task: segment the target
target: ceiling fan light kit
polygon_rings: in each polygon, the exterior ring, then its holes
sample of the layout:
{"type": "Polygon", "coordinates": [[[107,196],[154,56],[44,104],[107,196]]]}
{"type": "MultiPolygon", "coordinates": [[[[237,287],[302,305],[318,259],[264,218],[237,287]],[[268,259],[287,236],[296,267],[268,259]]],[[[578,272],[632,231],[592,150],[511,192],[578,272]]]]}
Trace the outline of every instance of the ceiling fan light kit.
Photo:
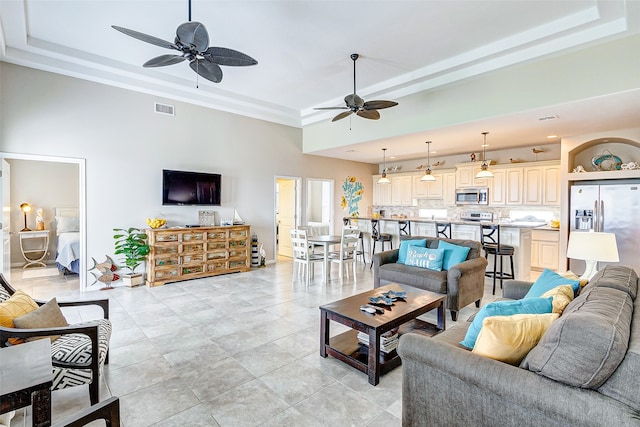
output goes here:
{"type": "Polygon", "coordinates": [[[486,141],[486,137],[489,132],[482,132],[483,136],[484,136],[483,151],[483,158],[482,162],[481,169],[476,175],[475,178],[481,179],[492,178],[494,177],[493,173],[488,169],[488,166],[486,160],[486,148],[487,144],[486,141]]]}
{"type": "Polygon", "coordinates": [[[421,181],[424,182],[432,182],[436,181],[436,177],[432,175],[430,159],[430,145],[433,141],[426,141],[426,143],[428,147],[428,156],[427,167],[425,171],[425,174],[421,177],[421,181]]]}
{"type": "Polygon", "coordinates": [[[377,100],[365,102],[356,92],[356,61],[359,57],[359,54],[353,52],[350,56],[353,61],[353,93],[346,96],[344,99],[346,106],[342,107],[326,107],[314,108],[317,110],[343,109],[348,111],[341,112],[331,120],[334,122],[350,116],[351,114],[355,113],[359,116],[367,119],[376,120],[380,119],[380,114],[377,110],[388,108],[398,105],[398,103],[393,101],[377,100]]]}
{"type": "Polygon", "coordinates": [[[191,69],[200,76],[215,83],[219,83],[223,77],[221,66],[247,66],[256,65],[257,61],[251,57],[241,52],[232,49],[220,47],[209,47],[209,36],[205,27],[201,22],[191,21],[191,0],[189,0],[189,21],[178,26],[174,43],[169,42],[137,31],[114,25],[111,27],[129,36],[160,47],[180,51],[182,54],[166,54],[151,59],[144,63],[142,67],[157,67],[173,65],[187,60],[191,69]]]}
{"type": "Polygon", "coordinates": [[[383,148],[383,169],[381,177],[378,181],[377,183],[380,184],[390,184],[391,182],[388,177],[387,179],[386,169],[386,152],[387,148],[383,148]]]}

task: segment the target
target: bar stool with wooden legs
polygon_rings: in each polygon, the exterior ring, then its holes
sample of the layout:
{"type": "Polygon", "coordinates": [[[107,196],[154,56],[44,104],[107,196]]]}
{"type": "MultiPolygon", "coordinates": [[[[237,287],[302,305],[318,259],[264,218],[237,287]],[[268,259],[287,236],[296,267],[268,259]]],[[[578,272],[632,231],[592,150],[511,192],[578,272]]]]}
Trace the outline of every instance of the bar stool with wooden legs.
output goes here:
{"type": "Polygon", "coordinates": [[[435,223],[436,231],[436,237],[442,237],[446,238],[451,239],[451,223],[437,222],[435,223]]]}
{"type": "Polygon", "coordinates": [[[372,268],[373,262],[373,256],[375,252],[376,243],[381,242],[382,251],[386,250],[384,246],[387,241],[390,245],[390,249],[393,249],[393,244],[392,235],[387,233],[380,233],[379,228],[379,220],[375,219],[371,219],[372,233],[372,248],[371,263],[370,268],[372,268]]]}
{"type": "Polygon", "coordinates": [[[494,255],[493,266],[493,271],[486,271],[484,276],[492,278],[493,284],[492,294],[495,295],[496,283],[497,278],[500,282],[501,290],[503,286],[503,279],[514,279],[514,264],[513,259],[515,248],[509,245],[501,244],[500,235],[500,225],[495,224],[481,224],[481,244],[484,251],[484,255],[488,260],[488,255],[494,255]],[[510,273],[505,272],[503,268],[503,257],[508,255],[510,262],[510,273]],[[497,270],[497,262],[499,256],[500,258],[500,271],[497,270]]]}

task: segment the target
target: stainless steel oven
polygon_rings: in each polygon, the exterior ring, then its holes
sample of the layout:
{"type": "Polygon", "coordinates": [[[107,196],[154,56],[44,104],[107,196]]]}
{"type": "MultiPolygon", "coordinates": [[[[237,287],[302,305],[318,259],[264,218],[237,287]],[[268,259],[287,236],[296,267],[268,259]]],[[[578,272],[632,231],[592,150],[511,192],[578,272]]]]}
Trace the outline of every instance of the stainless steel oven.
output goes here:
{"type": "Polygon", "coordinates": [[[488,205],[488,187],[478,187],[476,188],[461,188],[456,190],[456,205],[488,205]]]}

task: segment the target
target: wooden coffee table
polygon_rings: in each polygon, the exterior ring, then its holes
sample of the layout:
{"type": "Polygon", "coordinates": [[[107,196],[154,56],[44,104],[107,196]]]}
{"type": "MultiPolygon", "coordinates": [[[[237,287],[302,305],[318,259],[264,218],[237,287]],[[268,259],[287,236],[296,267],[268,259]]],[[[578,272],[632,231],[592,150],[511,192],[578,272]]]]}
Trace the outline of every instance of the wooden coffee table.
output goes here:
{"type": "Polygon", "coordinates": [[[321,306],[320,355],[324,357],[331,355],[368,375],[369,383],[376,386],[379,382],[380,375],[398,366],[401,362],[395,350],[387,354],[381,353],[380,349],[381,335],[410,322],[411,326],[406,329],[420,329],[422,334],[433,335],[445,330],[445,312],[444,303],[447,295],[422,290],[401,284],[389,284],[354,296],[321,306]],[[370,314],[360,310],[360,306],[369,304],[369,297],[380,295],[390,290],[406,292],[406,299],[396,301],[391,307],[384,307],[384,314],[370,314]],[[351,330],[330,338],[330,320],[348,326],[351,330]],[[437,325],[418,320],[417,317],[437,308],[437,325]],[[369,340],[368,348],[358,343],[357,336],[358,331],[368,334],[369,340]]]}

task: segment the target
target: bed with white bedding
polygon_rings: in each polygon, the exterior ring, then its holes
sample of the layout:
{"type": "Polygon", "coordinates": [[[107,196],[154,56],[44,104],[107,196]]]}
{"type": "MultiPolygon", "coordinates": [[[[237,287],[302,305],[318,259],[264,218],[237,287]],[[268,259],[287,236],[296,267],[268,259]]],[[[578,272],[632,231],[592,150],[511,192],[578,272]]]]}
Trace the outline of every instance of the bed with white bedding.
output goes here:
{"type": "Polygon", "coordinates": [[[73,273],[78,274],[80,265],[79,230],[79,213],[78,208],[55,208],[55,221],[57,241],[56,244],[56,263],[59,270],[65,274],[73,273]]]}

